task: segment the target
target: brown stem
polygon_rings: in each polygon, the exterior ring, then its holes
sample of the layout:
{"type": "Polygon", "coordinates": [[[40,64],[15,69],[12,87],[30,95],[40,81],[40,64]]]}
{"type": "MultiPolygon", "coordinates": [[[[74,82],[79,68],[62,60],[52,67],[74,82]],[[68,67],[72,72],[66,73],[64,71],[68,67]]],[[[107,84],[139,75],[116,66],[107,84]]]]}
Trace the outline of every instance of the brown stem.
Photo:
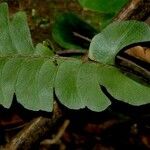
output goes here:
{"type": "Polygon", "coordinates": [[[60,50],[62,51],[57,51],[56,54],[60,56],[64,56],[77,55],[82,55],[87,53],[87,51],[83,50],[60,50]]]}
{"type": "Polygon", "coordinates": [[[150,0],[130,0],[130,1],[119,13],[115,18],[114,20],[116,21],[131,20],[142,20],[144,21],[149,17],[150,13],[150,0]]]}
{"type": "Polygon", "coordinates": [[[36,142],[42,140],[40,139],[44,138],[47,133],[47,132],[51,131],[53,127],[57,124],[62,116],[62,114],[60,110],[58,110],[58,107],[55,107],[54,114],[52,118],[39,117],[35,119],[28,125],[22,130],[6,145],[6,149],[11,150],[19,150],[23,149],[26,150],[31,149],[31,148],[36,142]],[[57,110],[59,111],[56,111],[57,110]]]}
{"type": "Polygon", "coordinates": [[[47,145],[47,147],[49,147],[54,144],[57,144],[58,143],[60,139],[63,135],[65,131],[69,125],[70,124],[70,120],[65,120],[63,124],[60,128],[58,132],[53,139],[46,139],[39,144],[43,145],[47,145]]]}
{"type": "Polygon", "coordinates": [[[73,32],[73,35],[84,40],[88,42],[91,42],[91,38],[90,40],[89,38],[82,35],[76,32],[73,32]]]}
{"type": "Polygon", "coordinates": [[[143,76],[147,79],[150,80],[150,74],[149,70],[146,69],[137,64],[131,60],[128,59],[121,56],[117,56],[117,59],[121,61],[120,65],[125,66],[123,67],[128,67],[133,69],[133,71],[137,72],[143,76]]]}

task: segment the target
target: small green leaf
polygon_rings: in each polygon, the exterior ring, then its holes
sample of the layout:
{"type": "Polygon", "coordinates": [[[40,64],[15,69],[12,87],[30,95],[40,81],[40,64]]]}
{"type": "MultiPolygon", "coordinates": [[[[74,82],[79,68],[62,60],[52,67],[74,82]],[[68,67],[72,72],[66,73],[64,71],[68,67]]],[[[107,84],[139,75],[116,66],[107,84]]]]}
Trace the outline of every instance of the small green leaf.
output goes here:
{"type": "Polygon", "coordinates": [[[53,96],[54,91],[54,87],[55,79],[57,71],[58,68],[57,68],[52,60],[49,60],[45,61],[45,62],[40,69],[40,71],[39,71],[37,79],[38,83],[37,87],[38,91],[39,100],[40,102],[41,108],[43,108],[48,111],[52,111],[53,109],[53,104],[54,94],[53,96]]]}
{"type": "Polygon", "coordinates": [[[40,43],[39,42],[36,46],[36,49],[34,55],[38,55],[47,56],[54,56],[54,52],[47,47],[40,43]]]}
{"type": "Polygon", "coordinates": [[[36,58],[34,59],[27,59],[22,66],[19,71],[16,84],[16,94],[17,98],[22,105],[29,109],[36,110],[43,109],[47,111],[52,111],[53,107],[53,86],[55,74],[57,69],[52,61],[48,60],[43,60],[43,58],[36,58]]]}
{"type": "Polygon", "coordinates": [[[102,111],[104,110],[111,104],[110,101],[101,90],[100,88],[101,80],[99,80],[101,73],[99,73],[99,72],[103,66],[104,65],[88,62],[87,63],[83,63],[81,67],[80,68],[78,75],[77,82],[77,87],[80,98],[84,103],[85,107],[87,107],[91,110],[96,111],[102,111]]]}
{"type": "Polygon", "coordinates": [[[91,43],[90,45],[89,54],[89,58],[96,61],[106,64],[114,64],[115,62],[115,57],[120,50],[124,47],[131,44],[139,42],[150,41],[150,28],[146,23],[135,21],[126,21],[122,22],[115,22],[109,25],[100,33],[93,38],[91,43]]]}
{"type": "Polygon", "coordinates": [[[10,26],[11,37],[13,44],[15,47],[16,50],[17,48],[17,53],[20,54],[31,54],[33,53],[35,49],[34,50],[33,44],[31,38],[30,32],[28,27],[26,15],[24,12],[19,12],[15,14],[12,19],[10,26]]]}
{"type": "Polygon", "coordinates": [[[128,1],[129,0],[107,0],[109,1],[103,0],[93,0],[91,3],[91,0],[78,0],[81,6],[87,8],[91,10],[98,11],[105,13],[115,13],[119,11],[128,1]]]}
{"type": "Polygon", "coordinates": [[[76,84],[77,80],[77,76],[79,68],[82,63],[81,61],[73,60],[69,60],[71,61],[66,61],[61,64],[58,70],[57,75],[55,81],[55,91],[58,98],[64,105],[71,109],[77,109],[82,108],[84,107],[84,103],[83,103],[81,98],[79,97],[78,88],[76,84]]]}
{"type": "MultiPolygon", "coordinates": [[[[6,83],[4,85],[2,79],[1,77],[0,79],[0,96],[1,94],[0,100],[0,104],[1,104],[6,107],[10,107],[12,99],[12,96],[11,98],[10,96],[11,99],[7,99],[4,97],[6,97],[3,93],[2,86],[3,88],[3,85],[5,86],[6,85],[5,89],[6,88],[8,88],[6,84],[6,83]]],[[[0,76],[2,76],[3,65],[4,67],[6,60],[6,58],[2,57],[4,58],[0,58],[0,76]]],[[[7,94],[11,96],[11,93],[9,93],[7,94]]],[[[11,86],[13,86],[12,84],[11,86]]]]}
{"type": "Polygon", "coordinates": [[[148,94],[150,91],[150,87],[143,85],[133,80],[122,73],[121,74],[120,70],[115,67],[109,66],[104,66],[99,70],[100,78],[100,84],[104,86],[112,96],[116,99],[127,103],[136,106],[138,106],[150,103],[150,94],[148,94]]]}
{"type": "Polygon", "coordinates": [[[74,14],[72,13],[66,13],[62,14],[56,18],[56,21],[53,27],[52,31],[52,35],[55,41],[62,47],[68,49],[88,49],[90,44],[90,40],[94,37],[94,35],[98,33],[92,26],[88,24],[84,21],[82,20],[74,14]]]}
{"type": "Polygon", "coordinates": [[[2,103],[5,107],[9,108],[11,104],[11,99],[12,101],[15,89],[15,86],[14,86],[16,82],[19,70],[21,68],[22,64],[23,63],[22,58],[17,58],[19,59],[9,58],[9,59],[4,57],[3,59],[5,59],[5,63],[3,64],[3,62],[2,58],[0,59],[0,63],[2,68],[0,68],[1,72],[1,76],[0,74],[1,79],[0,82],[1,82],[1,86],[0,86],[2,90],[1,92],[0,90],[0,95],[2,96],[1,99],[1,105],[2,103]],[[3,65],[2,67],[2,63],[3,65]]]}
{"type": "Polygon", "coordinates": [[[39,58],[40,59],[32,59],[28,58],[30,59],[25,59],[19,71],[16,83],[16,94],[17,98],[22,105],[29,109],[32,109],[37,110],[38,105],[35,105],[37,101],[40,103],[40,99],[39,101],[37,86],[38,88],[38,74],[43,63],[43,59],[39,58]],[[34,108],[33,106],[34,103],[34,108]]]}
{"type": "Polygon", "coordinates": [[[15,46],[13,45],[10,33],[9,21],[8,16],[8,7],[6,3],[2,3],[0,6],[0,53],[11,54],[15,53],[15,46]]]}

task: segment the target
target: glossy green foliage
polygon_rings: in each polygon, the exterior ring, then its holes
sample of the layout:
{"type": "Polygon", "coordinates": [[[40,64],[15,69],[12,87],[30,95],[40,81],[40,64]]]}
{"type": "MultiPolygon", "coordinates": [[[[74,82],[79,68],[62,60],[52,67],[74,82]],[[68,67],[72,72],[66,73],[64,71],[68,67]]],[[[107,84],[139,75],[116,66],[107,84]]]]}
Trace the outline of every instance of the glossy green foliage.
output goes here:
{"type": "MultiPolygon", "coordinates": [[[[54,92],[61,103],[71,109],[79,109],[87,107],[91,110],[100,112],[106,109],[111,103],[111,102],[101,89],[100,85],[105,87],[111,95],[115,97],[116,99],[121,100],[130,104],[140,106],[138,105],[148,104],[150,99],[150,93],[149,95],[150,88],[135,81],[127,77],[123,74],[115,67],[94,62],[89,61],[85,62],[77,59],[69,58],[62,58],[54,56],[52,52],[46,47],[39,43],[34,49],[31,39],[28,27],[26,21],[26,17],[24,13],[20,12],[14,15],[11,21],[9,21],[8,16],[8,11],[7,5],[4,3],[0,5],[0,30],[1,28],[0,36],[0,104],[5,107],[9,108],[12,102],[13,96],[15,92],[17,99],[17,101],[27,109],[36,110],[52,111],[53,107],[54,92]],[[15,35],[16,32],[17,38],[15,35]]],[[[140,37],[142,35],[139,33],[140,37]]],[[[108,45],[110,43],[107,41],[108,45]]],[[[142,30],[145,31],[145,28],[142,30]]],[[[114,58],[114,55],[111,56],[114,58]]],[[[129,42],[125,43],[128,44],[129,42]]]]}
{"type": "Polygon", "coordinates": [[[139,42],[150,41],[150,27],[146,23],[135,21],[125,21],[123,22],[115,22],[109,25],[100,33],[93,38],[91,43],[90,45],[89,54],[89,58],[93,60],[97,61],[104,64],[114,64],[115,60],[115,57],[120,50],[124,47],[131,44],[139,42]]]}
{"type": "Polygon", "coordinates": [[[108,1],[104,0],[92,0],[94,1],[88,0],[78,0],[82,7],[87,8],[91,10],[99,11],[105,13],[115,13],[119,11],[128,1],[129,0],[106,0],[108,1]]]}
{"type": "Polygon", "coordinates": [[[59,15],[56,19],[56,20],[52,30],[52,35],[55,41],[62,47],[68,49],[88,49],[90,44],[90,40],[98,33],[93,27],[84,21],[74,14],[72,13],[66,13],[59,15]]]}

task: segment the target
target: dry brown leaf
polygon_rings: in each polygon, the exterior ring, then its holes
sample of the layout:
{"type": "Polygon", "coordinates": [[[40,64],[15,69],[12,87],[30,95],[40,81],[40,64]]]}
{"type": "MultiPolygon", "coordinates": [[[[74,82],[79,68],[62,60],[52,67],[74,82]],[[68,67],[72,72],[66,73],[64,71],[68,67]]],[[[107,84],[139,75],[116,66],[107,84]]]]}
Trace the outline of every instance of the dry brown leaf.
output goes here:
{"type": "Polygon", "coordinates": [[[147,48],[139,46],[135,46],[135,47],[129,49],[125,52],[131,56],[135,57],[146,62],[150,63],[150,48],[147,48]]]}

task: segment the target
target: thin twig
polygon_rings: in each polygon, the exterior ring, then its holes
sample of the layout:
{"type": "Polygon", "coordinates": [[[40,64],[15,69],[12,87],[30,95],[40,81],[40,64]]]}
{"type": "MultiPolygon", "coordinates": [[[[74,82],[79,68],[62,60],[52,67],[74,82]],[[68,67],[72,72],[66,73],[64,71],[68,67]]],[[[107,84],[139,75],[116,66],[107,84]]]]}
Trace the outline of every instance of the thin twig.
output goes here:
{"type": "Polygon", "coordinates": [[[130,64],[130,69],[132,65],[132,67],[134,70],[134,71],[138,71],[139,73],[143,75],[148,79],[150,79],[150,72],[146,69],[140,66],[131,60],[125,58],[120,56],[117,56],[117,60],[118,59],[124,62],[125,62],[125,66],[129,66],[130,64]],[[135,69],[136,69],[137,70],[135,70],[135,69]]]}
{"type": "Polygon", "coordinates": [[[51,131],[53,127],[57,124],[62,116],[62,114],[60,110],[58,110],[58,106],[56,107],[54,107],[54,114],[52,118],[39,117],[35,119],[28,125],[15,136],[6,146],[6,150],[17,150],[22,149],[26,150],[31,149],[31,148],[36,142],[42,140],[40,139],[44,138],[47,133],[47,132],[51,131]]]}
{"type": "Polygon", "coordinates": [[[91,38],[90,40],[89,38],[82,35],[76,32],[73,32],[73,35],[84,40],[85,40],[90,43],[91,42],[91,38]]]}
{"type": "Polygon", "coordinates": [[[130,1],[118,14],[115,18],[114,20],[117,21],[132,20],[130,19],[135,20],[145,20],[149,17],[150,13],[150,0],[130,0],[130,1]]]}
{"type": "Polygon", "coordinates": [[[63,135],[66,129],[70,123],[70,120],[65,120],[63,124],[59,130],[58,132],[53,139],[46,139],[40,143],[42,144],[40,145],[50,145],[57,144],[60,139],[63,135]]]}
{"type": "Polygon", "coordinates": [[[87,51],[85,50],[65,50],[61,51],[57,51],[56,54],[60,56],[67,56],[70,55],[68,56],[73,55],[83,55],[87,53],[87,51]]]}

